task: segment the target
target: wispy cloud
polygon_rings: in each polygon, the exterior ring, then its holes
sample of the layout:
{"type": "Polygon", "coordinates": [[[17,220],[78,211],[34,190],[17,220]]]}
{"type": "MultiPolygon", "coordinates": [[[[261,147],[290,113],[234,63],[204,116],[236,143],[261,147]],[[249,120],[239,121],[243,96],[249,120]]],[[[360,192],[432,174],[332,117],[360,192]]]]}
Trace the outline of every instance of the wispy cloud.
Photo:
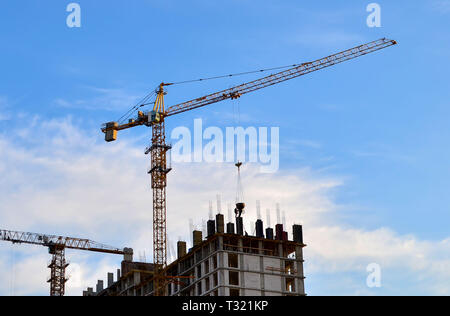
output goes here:
{"type": "Polygon", "coordinates": [[[382,144],[368,144],[365,149],[359,149],[351,150],[350,153],[356,157],[363,158],[371,158],[384,159],[393,161],[397,161],[406,163],[410,163],[414,161],[413,157],[404,153],[400,152],[396,149],[386,145],[382,144]]]}

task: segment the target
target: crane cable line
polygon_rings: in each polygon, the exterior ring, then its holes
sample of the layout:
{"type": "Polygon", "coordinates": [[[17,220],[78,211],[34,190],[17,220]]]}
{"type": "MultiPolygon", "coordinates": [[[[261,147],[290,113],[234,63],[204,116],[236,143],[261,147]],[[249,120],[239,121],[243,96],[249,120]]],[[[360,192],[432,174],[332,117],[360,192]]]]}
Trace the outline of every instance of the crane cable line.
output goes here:
{"type": "Polygon", "coordinates": [[[147,104],[148,104],[148,100],[152,98],[152,97],[156,95],[156,89],[155,89],[150,93],[148,94],[143,98],[135,105],[131,108],[123,115],[118,119],[118,122],[121,123],[123,122],[131,116],[132,116],[135,111],[147,104]]]}
{"type": "MultiPolygon", "coordinates": [[[[303,64],[294,64],[290,65],[276,67],[263,69],[232,74],[216,76],[204,78],[168,83],[164,84],[167,86],[178,85],[190,83],[207,81],[212,80],[227,78],[252,74],[259,73],[276,70],[284,69],[294,67],[300,66],[303,64]]],[[[146,96],[139,102],[129,110],[121,117],[117,121],[122,124],[123,122],[133,115],[133,113],[139,109],[139,108],[154,103],[152,102],[148,102],[149,99],[156,94],[156,90],[146,96]]]]}
{"type": "Polygon", "coordinates": [[[303,64],[291,64],[293,65],[288,65],[284,66],[269,68],[257,70],[244,72],[225,75],[216,76],[204,78],[189,80],[170,83],[164,84],[168,86],[171,85],[177,85],[189,83],[206,81],[211,80],[226,78],[251,74],[264,72],[269,71],[278,70],[292,67],[296,67],[301,65],[303,64]]]}
{"type": "Polygon", "coordinates": [[[122,122],[127,119],[132,115],[134,111],[138,110],[140,107],[144,106],[144,102],[145,104],[151,97],[155,95],[155,92],[152,92],[146,96],[139,102],[135,105],[129,110],[121,117],[119,118],[118,122],[122,122]]]}
{"type": "MultiPolygon", "coordinates": [[[[179,85],[188,83],[199,82],[223,78],[228,78],[232,77],[264,72],[273,70],[277,70],[289,68],[293,68],[300,67],[305,65],[312,64],[310,61],[305,63],[288,65],[284,66],[269,68],[226,75],[216,76],[204,78],[168,83],[162,83],[163,86],[179,85]]],[[[341,54],[346,52],[351,51],[351,54],[343,57],[353,56],[354,57],[345,59],[341,58],[344,61],[358,57],[392,45],[396,45],[398,42],[391,40],[387,40],[386,38],[382,38],[382,39],[363,45],[354,48],[341,53],[341,54]],[[359,55],[355,52],[352,50],[359,50],[359,55]],[[380,40],[384,43],[379,44],[380,40]],[[363,48],[367,51],[362,52],[363,48]],[[371,44],[376,46],[368,46],[371,44]],[[390,45],[385,45],[388,43],[390,45]]],[[[127,118],[131,116],[129,113],[134,111],[141,107],[151,104],[152,103],[148,102],[149,96],[147,96],[142,103],[137,105],[132,108],[123,116],[118,120],[120,121],[128,114],[127,118]]],[[[331,66],[327,64],[331,64],[330,58],[339,54],[335,54],[335,55],[327,57],[327,63],[326,67],[331,66]]],[[[312,70],[315,71],[324,68],[324,67],[312,70]]],[[[157,91],[154,92],[157,94],[157,91]]]]}

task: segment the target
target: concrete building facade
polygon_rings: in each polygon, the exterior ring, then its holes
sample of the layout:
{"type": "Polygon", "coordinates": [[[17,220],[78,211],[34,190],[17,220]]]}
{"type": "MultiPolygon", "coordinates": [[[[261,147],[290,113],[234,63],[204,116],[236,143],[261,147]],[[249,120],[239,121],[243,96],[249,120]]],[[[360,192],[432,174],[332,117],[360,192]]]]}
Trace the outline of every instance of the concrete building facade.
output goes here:
{"type": "Polygon", "coordinates": [[[95,291],[93,288],[87,288],[87,290],[83,292],[83,296],[143,296],[151,290],[147,287],[152,283],[148,281],[153,280],[153,275],[154,265],[150,263],[146,263],[122,261],[121,268],[117,270],[117,274],[116,281],[114,281],[114,273],[107,273],[107,287],[104,288],[104,280],[98,280],[95,291]],[[142,284],[146,284],[146,286],[142,286],[142,284]]]}
{"type": "MultiPolygon", "coordinates": [[[[166,274],[169,278],[166,287],[166,295],[171,296],[305,296],[303,247],[307,246],[303,242],[302,226],[294,225],[293,230],[294,240],[288,240],[288,234],[283,230],[283,225],[277,225],[275,237],[271,228],[266,229],[266,237],[262,232],[262,221],[257,221],[256,226],[256,236],[243,235],[242,220],[237,221],[237,233],[234,232],[234,223],[229,223],[224,233],[223,215],[218,214],[215,221],[208,221],[208,235],[204,240],[200,231],[193,231],[194,246],[187,251],[185,242],[178,242],[178,258],[166,268],[166,274]]],[[[122,262],[122,274],[116,282],[110,282],[111,273],[108,278],[108,288],[98,290],[94,294],[92,290],[84,291],[83,295],[98,295],[149,296],[153,295],[153,265],[147,264],[122,262]]]]}
{"type": "Polygon", "coordinates": [[[303,264],[303,245],[292,241],[267,240],[255,237],[224,234],[216,234],[195,247],[187,254],[170,265],[167,270],[167,275],[174,276],[191,277],[187,279],[180,279],[181,283],[168,284],[167,295],[195,296],[305,296],[303,264]]]}

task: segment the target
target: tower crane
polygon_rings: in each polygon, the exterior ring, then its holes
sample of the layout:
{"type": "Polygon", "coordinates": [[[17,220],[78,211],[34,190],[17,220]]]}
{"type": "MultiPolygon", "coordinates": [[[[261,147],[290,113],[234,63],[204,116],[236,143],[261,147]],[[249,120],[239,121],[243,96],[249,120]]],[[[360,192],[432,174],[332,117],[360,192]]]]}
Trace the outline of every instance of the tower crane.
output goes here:
{"type": "MultiPolygon", "coordinates": [[[[142,125],[152,128],[151,146],[147,148],[145,153],[151,155],[151,167],[148,172],[151,176],[151,185],[153,192],[153,247],[155,270],[155,289],[161,289],[164,277],[163,272],[167,264],[166,221],[166,197],[167,175],[171,170],[167,165],[167,153],[171,147],[166,143],[165,128],[165,119],[181,113],[229,99],[233,100],[239,98],[245,94],[305,75],[386,48],[397,44],[396,41],[383,38],[311,62],[307,62],[277,73],[227,89],[165,108],[164,97],[167,93],[164,88],[176,83],[161,83],[156,91],[156,100],[151,103],[141,103],[139,107],[152,104],[154,109],[146,113],[139,111],[136,118],[130,119],[127,123],[113,122],[106,123],[101,127],[107,142],[115,141],[117,137],[117,132],[123,130],[142,125]]],[[[163,290],[156,290],[154,295],[164,295],[163,290]]]]}
{"type": "Polygon", "coordinates": [[[48,266],[52,272],[47,282],[50,283],[50,296],[64,296],[65,292],[65,284],[68,280],[65,275],[65,271],[69,264],[65,259],[65,249],[72,249],[102,253],[123,255],[125,261],[132,261],[133,251],[131,248],[126,248],[122,249],[116,248],[102,244],[86,239],[48,235],[35,233],[14,231],[0,230],[0,240],[11,242],[14,244],[30,244],[48,247],[49,251],[53,258],[48,266]]]}

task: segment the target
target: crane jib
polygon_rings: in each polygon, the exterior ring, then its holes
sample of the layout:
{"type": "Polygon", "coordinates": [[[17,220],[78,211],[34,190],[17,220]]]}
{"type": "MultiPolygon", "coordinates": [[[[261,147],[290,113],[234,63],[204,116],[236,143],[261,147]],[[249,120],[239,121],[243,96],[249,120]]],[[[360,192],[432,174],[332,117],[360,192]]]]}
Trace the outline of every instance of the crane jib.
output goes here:
{"type": "MultiPolygon", "coordinates": [[[[398,44],[395,40],[383,38],[378,40],[361,45],[355,47],[317,60],[312,62],[307,62],[289,69],[230,88],[169,107],[162,113],[153,111],[148,113],[139,112],[137,119],[131,119],[128,123],[119,125],[117,122],[110,122],[103,125],[102,130],[105,135],[105,140],[109,142],[117,140],[117,131],[143,125],[150,126],[154,124],[158,124],[160,120],[153,122],[151,117],[158,114],[162,117],[168,117],[208,105],[220,102],[229,99],[236,99],[245,94],[286,81],[335,65],[361,56],[398,44]]],[[[169,86],[172,84],[168,83],[166,84],[161,84],[161,86],[169,86]]]]}
{"type": "Polygon", "coordinates": [[[247,93],[251,92],[292,79],[353,59],[397,44],[396,41],[383,38],[379,40],[364,44],[312,62],[308,62],[281,72],[274,74],[218,92],[176,105],[169,107],[166,112],[166,116],[170,116],[215,103],[228,99],[233,99],[247,93]]]}

